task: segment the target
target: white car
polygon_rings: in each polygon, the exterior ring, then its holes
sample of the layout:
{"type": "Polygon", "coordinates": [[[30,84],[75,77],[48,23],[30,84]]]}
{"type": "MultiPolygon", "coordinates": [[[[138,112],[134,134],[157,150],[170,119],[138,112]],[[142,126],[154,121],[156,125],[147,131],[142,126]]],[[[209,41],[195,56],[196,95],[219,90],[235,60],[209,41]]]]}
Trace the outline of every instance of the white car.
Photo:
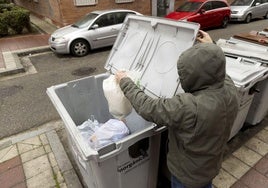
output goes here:
{"type": "Polygon", "coordinates": [[[75,23],[56,30],[49,38],[49,43],[51,50],[56,53],[63,54],[68,54],[70,53],[75,56],[84,56],[88,54],[91,49],[94,49],[113,45],[125,18],[128,14],[132,14],[141,15],[141,14],[135,11],[122,9],[115,9],[111,10],[95,11],[86,15],[80,20],[75,23]]]}
{"type": "Polygon", "coordinates": [[[264,17],[262,18],[268,19],[268,0],[236,0],[231,3],[231,21],[245,21],[243,22],[249,23],[252,19],[259,18],[264,17]]]}

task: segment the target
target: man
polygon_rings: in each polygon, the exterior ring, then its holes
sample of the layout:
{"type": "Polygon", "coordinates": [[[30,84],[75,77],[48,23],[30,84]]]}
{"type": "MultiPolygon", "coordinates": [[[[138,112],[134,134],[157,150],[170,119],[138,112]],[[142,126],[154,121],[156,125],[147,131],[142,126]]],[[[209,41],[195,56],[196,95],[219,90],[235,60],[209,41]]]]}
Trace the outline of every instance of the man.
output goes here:
{"type": "Polygon", "coordinates": [[[163,98],[153,99],[148,96],[133,83],[131,79],[127,77],[126,73],[122,71],[116,72],[116,78],[122,90],[131,103],[134,109],[145,119],[160,125],[164,125],[168,127],[169,151],[167,155],[167,165],[172,175],[171,180],[172,188],[177,188],[181,187],[194,188],[212,187],[212,180],[218,173],[221,166],[225,146],[228,140],[232,126],[238,110],[237,90],[231,79],[226,75],[225,66],[225,57],[223,51],[216,45],[212,41],[210,37],[206,32],[200,31],[200,35],[196,39],[201,42],[195,45],[181,54],[177,64],[177,67],[181,85],[185,92],[177,95],[171,98],[163,98]]]}

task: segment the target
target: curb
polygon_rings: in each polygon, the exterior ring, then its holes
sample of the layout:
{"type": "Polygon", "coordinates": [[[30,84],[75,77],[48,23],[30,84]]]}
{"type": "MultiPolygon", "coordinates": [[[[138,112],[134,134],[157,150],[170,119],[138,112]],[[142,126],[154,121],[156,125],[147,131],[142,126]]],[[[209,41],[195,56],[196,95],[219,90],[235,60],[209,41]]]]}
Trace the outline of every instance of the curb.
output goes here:
{"type": "Polygon", "coordinates": [[[68,157],[66,152],[60,140],[56,131],[63,128],[63,121],[54,121],[46,124],[40,126],[40,127],[15,135],[0,140],[0,150],[6,148],[24,140],[38,136],[42,134],[45,134],[46,136],[57,163],[61,173],[64,179],[64,181],[67,187],[83,188],[81,187],[83,187],[75,171],[69,158],[68,157]]]}
{"type": "Polygon", "coordinates": [[[21,64],[20,57],[25,56],[27,56],[33,54],[41,53],[50,51],[50,50],[49,46],[43,46],[41,47],[30,48],[26,49],[20,50],[8,52],[3,52],[4,61],[6,66],[6,68],[2,70],[0,70],[0,77],[14,74],[21,73],[25,72],[25,67],[21,64]]]}

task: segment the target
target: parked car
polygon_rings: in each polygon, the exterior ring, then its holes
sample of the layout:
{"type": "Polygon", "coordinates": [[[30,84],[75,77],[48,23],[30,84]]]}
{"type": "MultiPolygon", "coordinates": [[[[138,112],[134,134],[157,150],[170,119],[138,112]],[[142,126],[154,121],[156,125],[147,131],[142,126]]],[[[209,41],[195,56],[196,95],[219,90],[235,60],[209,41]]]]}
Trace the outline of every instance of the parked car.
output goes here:
{"type": "Polygon", "coordinates": [[[81,19],[75,23],[71,25],[66,26],[57,30],[53,33],[49,39],[49,43],[50,47],[55,53],[64,54],[68,54],[70,53],[76,56],[84,56],[88,54],[91,49],[94,49],[113,45],[120,30],[123,22],[125,18],[128,14],[133,14],[142,15],[136,11],[121,9],[112,10],[95,11],[86,15],[81,19]]]}
{"type": "Polygon", "coordinates": [[[259,18],[264,17],[262,18],[268,19],[268,0],[235,0],[235,1],[231,3],[231,21],[244,21],[245,23],[249,23],[252,19],[259,18]]]}
{"type": "Polygon", "coordinates": [[[195,22],[200,24],[200,28],[202,29],[214,27],[220,27],[220,26],[224,28],[227,27],[230,17],[230,12],[231,12],[229,4],[224,0],[190,0],[188,1],[187,1],[179,7],[177,8],[175,12],[172,12],[165,16],[167,18],[178,20],[186,20],[191,22],[195,22]]]}

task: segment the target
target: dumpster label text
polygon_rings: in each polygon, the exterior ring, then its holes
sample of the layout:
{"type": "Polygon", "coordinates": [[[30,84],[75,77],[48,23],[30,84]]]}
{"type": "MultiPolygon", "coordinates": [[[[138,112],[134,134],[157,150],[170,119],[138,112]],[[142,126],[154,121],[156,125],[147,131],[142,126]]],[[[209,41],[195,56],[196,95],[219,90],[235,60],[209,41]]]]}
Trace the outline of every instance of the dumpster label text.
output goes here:
{"type": "Polygon", "coordinates": [[[117,171],[120,173],[125,173],[133,169],[134,168],[135,168],[145,162],[149,159],[149,156],[147,155],[142,155],[137,158],[122,165],[117,168],[117,171]]]}

